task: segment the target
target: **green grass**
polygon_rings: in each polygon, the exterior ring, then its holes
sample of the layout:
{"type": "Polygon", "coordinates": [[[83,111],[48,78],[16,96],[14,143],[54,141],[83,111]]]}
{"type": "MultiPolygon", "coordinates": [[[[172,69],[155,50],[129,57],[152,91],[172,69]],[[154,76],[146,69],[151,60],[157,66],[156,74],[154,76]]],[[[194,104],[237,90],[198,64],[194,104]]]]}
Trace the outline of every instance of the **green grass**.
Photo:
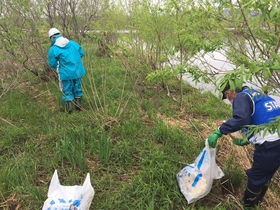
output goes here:
{"type": "MultiPolygon", "coordinates": [[[[42,82],[33,78],[28,80],[27,84],[16,89],[11,89],[1,97],[0,114],[0,162],[1,166],[0,177],[0,209],[8,210],[20,205],[20,210],[41,209],[46,198],[50,180],[56,168],[62,185],[81,185],[88,172],[91,176],[91,181],[96,193],[90,209],[106,210],[113,209],[177,210],[184,209],[226,209],[230,205],[221,199],[217,199],[211,194],[189,206],[177,186],[176,175],[187,163],[192,163],[204,146],[204,141],[198,132],[203,132],[205,122],[208,126],[215,120],[220,120],[230,116],[230,111],[227,106],[211,94],[203,94],[184,83],[183,111],[179,103],[179,85],[175,79],[170,86],[173,96],[177,101],[166,95],[166,90],[162,89],[160,85],[145,83],[144,72],[136,72],[143,69],[144,65],[136,69],[125,69],[117,60],[106,58],[96,58],[92,53],[85,58],[88,74],[83,80],[84,92],[82,103],[84,109],[81,113],[75,111],[70,115],[64,112],[64,105],[61,101],[61,93],[58,88],[57,81],[42,82]],[[160,115],[187,122],[186,115],[196,123],[188,127],[172,126],[161,119],[160,115]],[[136,82],[136,76],[140,77],[136,82]],[[11,204],[10,198],[14,199],[11,204]]],[[[234,171],[232,159],[226,168],[233,183],[238,183],[243,174],[239,171],[234,171]]],[[[219,194],[219,179],[213,185],[213,192],[219,194]]],[[[23,75],[22,78],[30,78],[30,75],[23,75]]]]}

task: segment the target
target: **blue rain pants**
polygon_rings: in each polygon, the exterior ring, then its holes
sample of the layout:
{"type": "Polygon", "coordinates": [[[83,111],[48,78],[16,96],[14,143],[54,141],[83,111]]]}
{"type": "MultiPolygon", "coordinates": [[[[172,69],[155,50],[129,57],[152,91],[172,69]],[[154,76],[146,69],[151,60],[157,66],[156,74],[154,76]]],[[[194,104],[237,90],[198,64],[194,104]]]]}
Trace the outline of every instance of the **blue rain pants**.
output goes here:
{"type": "Polygon", "coordinates": [[[68,80],[62,80],[62,90],[63,94],[62,96],[62,100],[65,101],[65,102],[74,100],[74,98],[79,98],[83,96],[82,86],[81,81],[82,83],[82,79],[80,78],[76,79],[68,80]]]}

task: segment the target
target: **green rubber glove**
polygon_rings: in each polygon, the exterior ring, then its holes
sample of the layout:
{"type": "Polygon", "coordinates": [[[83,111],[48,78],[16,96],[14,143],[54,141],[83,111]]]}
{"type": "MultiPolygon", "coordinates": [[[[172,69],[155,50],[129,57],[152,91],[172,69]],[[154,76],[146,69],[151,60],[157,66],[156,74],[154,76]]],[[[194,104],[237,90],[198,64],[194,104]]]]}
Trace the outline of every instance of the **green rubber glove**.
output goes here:
{"type": "Polygon", "coordinates": [[[242,139],[236,138],[234,140],[233,138],[233,143],[236,145],[240,146],[244,146],[250,143],[247,138],[242,139]]]}
{"type": "Polygon", "coordinates": [[[217,129],[213,131],[208,137],[208,142],[209,146],[212,146],[210,147],[215,148],[218,138],[220,138],[223,134],[219,131],[221,130],[217,129]]]}

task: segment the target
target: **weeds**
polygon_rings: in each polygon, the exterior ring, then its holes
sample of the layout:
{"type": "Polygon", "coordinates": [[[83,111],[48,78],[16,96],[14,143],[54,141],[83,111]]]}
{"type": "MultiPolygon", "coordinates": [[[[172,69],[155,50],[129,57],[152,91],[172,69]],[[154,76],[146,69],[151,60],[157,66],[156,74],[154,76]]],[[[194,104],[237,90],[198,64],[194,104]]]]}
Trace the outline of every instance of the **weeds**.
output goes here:
{"type": "Polygon", "coordinates": [[[57,142],[55,151],[56,157],[58,161],[62,162],[62,166],[65,160],[68,163],[74,168],[78,167],[79,168],[83,171],[84,171],[88,168],[86,158],[88,154],[88,151],[86,150],[85,133],[82,131],[75,132],[71,130],[64,134],[63,138],[59,141],[57,142]]]}
{"type": "MultiPolygon", "coordinates": [[[[173,210],[194,209],[229,209],[227,203],[220,200],[209,201],[211,196],[201,200],[193,205],[187,205],[186,201],[177,186],[176,175],[187,163],[191,163],[204,147],[204,140],[200,134],[205,128],[205,121],[211,122],[215,119],[221,120],[228,114],[227,107],[215,101],[213,97],[204,95],[192,90],[187,84],[183,87],[188,91],[184,98],[185,109],[181,111],[181,104],[166,95],[165,91],[160,91],[160,87],[156,88],[145,86],[145,82],[138,82],[146,76],[134,72],[133,75],[144,76],[134,80],[126,69],[109,59],[99,59],[89,56],[86,61],[88,68],[88,74],[83,83],[85,92],[82,103],[83,110],[70,115],[63,112],[60,92],[55,81],[48,83],[40,83],[33,81],[19,90],[10,89],[1,96],[0,117],[0,162],[1,166],[0,177],[0,208],[4,210],[9,209],[15,209],[19,204],[21,209],[25,210],[42,208],[44,201],[47,197],[49,182],[55,169],[59,170],[64,184],[69,185],[83,179],[88,171],[91,175],[92,184],[96,191],[92,204],[92,209],[150,209],[173,210]],[[184,117],[188,114],[191,119],[199,116],[198,120],[193,120],[194,126],[184,117]],[[180,127],[179,121],[185,124],[180,127]],[[138,90],[134,89],[136,82],[138,90]],[[213,106],[219,109],[213,111],[213,106]],[[8,202],[12,197],[13,203],[8,202]],[[176,123],[171,124],[170,119],[176,123]]],[[[235,170],[236,162],[232,158],[224,168],[226,173],[231,175],[229,178],[236,188],[244,175],[241,171],[235,170]]],[[[172,89],[172,97],[176,99],[180,97],[174,82],[172,89]]]]}
{"type": "Polygon", "coordinates": [[[100,158],[105,164],[108,163],[109,160],[111,155],[112,145],[112,140],[109,136],[108,138],[105,132],[102,132],[101,137],[101,138],[98,142],[98,153],[100,158]]]}

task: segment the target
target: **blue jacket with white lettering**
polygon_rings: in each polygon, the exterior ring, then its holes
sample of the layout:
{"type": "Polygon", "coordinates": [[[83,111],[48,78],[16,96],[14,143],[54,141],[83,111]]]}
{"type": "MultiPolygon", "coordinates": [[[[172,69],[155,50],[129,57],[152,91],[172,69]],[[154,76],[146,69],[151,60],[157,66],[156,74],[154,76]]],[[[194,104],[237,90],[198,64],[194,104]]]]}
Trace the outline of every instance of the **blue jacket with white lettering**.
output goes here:
{"type": "MultiPolygon", "coordinates": [[[[238,92],[232,104],[232,118],[228,120],[219,127],[221,133],[226,134],[235,132],[242,129],[248,125],[257,125],[266,124],[274,120],[278,116],[280,116],[280,108],[277,104],[275,100],[269,96],[253,89],[248,89],[247,87],[243,87],[241,91],[238,92]]],[[[255,138],[256,139],[250,139],[253,136],[250,136],[249,139],[252,143],[261,143],[266,140],[258,136],[259,139],[255,138]]],[[[273,137],[268,137],[269,141],[280,139],[273,135],[273,137]]]]}
{"type": "Polygon", "coordinates": [[[249,90],[250,89],[246,89],[241,92],[247,93],[252,100],[253,102],[253,112],[251,118],[251,125],[257,125],[266,124],[274,120],[278,116],[280,116],[280,108],[277,104],[275,100],[269,96],[253,89],[249,90]]]}

